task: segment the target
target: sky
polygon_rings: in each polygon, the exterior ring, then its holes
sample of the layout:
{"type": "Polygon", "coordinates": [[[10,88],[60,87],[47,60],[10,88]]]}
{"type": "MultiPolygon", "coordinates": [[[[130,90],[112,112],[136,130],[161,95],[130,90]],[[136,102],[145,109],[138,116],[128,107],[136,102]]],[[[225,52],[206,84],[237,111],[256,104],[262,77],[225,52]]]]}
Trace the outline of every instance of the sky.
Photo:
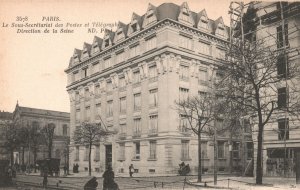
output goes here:
{"type": "MultiPolygon", "coordinates": [[[[0,111],[6,111],[13,112],[18,101],[20,106],[68,112],[70,111],[69,97],[66,90],[67,80],[67,76],[64,71],[68,66],[69,60],[72,55],[75,48],[82,49],[84,42],[91,43],[95,35],[102,38],[104,33],[88,33],[87,27],[73,27],[74,33],[44,33],[40,34],[34,33],[17,33],[18,28],[12,27],[12,23],[52,23],[44,20],[50,17],[59,17],[59,21],[53,21],[52,24],[58,23],[66,25],[68,23],[73,24],[77,23],[84,24],[95,22],[106,23],[116,23],[120,21],[124,23],[129,23],[133,12],[142,15],[146,12],[149,3],[158,6],[165,2],[171,2],[180,5],[185,1],[175,0],[122,0],[54,0],[50,1],[42,0],[25,0],[21,1],[13,0],[0,0],[0,107],[0,111]],[[5,27],[7,23],[10,27],[5,27]]],[[[224,20],[225,24],[229,25],[229,0],[186,0],[190,9],[195,12],[199,12],[205,8],[209,18],[214,20],[222,16],[224,20]]],[[[117,28],[114,26],[113,31],[117,28]]],[[[56,27],[53,26],[50,30],[56,27]]]]}

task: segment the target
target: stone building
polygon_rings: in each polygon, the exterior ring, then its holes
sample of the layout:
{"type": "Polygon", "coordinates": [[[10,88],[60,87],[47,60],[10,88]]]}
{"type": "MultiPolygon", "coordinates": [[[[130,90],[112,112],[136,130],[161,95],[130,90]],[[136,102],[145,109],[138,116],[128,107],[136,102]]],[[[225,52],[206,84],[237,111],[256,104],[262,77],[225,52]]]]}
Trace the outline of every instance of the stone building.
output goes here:
{"type": "MultiPolygon", "coordinates": [[[[110,129],[116,129],[118,134],[111,136],[107,141],[93,146],[92,155],[92,170],[98,172],[104,171],[107,165],[112,164],[114,170],[118,173],[128,173],[129,164],[133,164],[137,173],[152,174],[160,174],[177,173],[179,164],[184,161],[190,165],[193,173],[197,172],[197,138],[185,130],[186,123],[174,108],[176,100],[205,93],[209,86],[212,71],[222,64],[225,57],[225,46],[228,42],[228,27],[224,25],[222,16],[215,20],[209,19],[205,10],[196,13],[190,10],[187,3],[179,5],[171,3],[164,3],[156,7],[150,3],[145,14],[141,16],[133,12],[130,23],[126,24],[119,22],[118,27],[115,32],[106,29],[103,39],[95,36],[91,44],[84,43],[82,50],[75,49],[69,63],[69,67],[65,71],[68,76],[67,90],[70,98],[70,131],[71,137],[76,127],[83,121],[102,123],[110,129]]],[[[88,171],[88,147],[76,145],[71,141],[70,165],[79,164],[79,170],[88,171]]],[[[220,172],[228,172],[230,166],[228,136],[220,136],[218,140],[218,168],[220,172]]],[[[211,172],[213,168],[213,144],[210,137],[202,137],[203,165],[205,171],[211,172]]],[[[246,160],[246,149],[240,154],[241,144],[241,137],[236,137],[233,148],[234,154],[233,160],[236,167],[246,164],[242,159],[246,160]]]]}
{"type": "MultiPolygon", "coordinates": [[[[69,130],[70,122],[70,114],[66,112],[55,111],[26,107],[20,106],[19,106],[18,102],[13,113],[13,120],[21,127],[28,127],[37,126],[41,129],[47,125],[54,125],[55,127],[54,132],[52,154],[52,158],[59,158],[61,166],[63,166],[68,163],[67,158],[68,158],[67,149],[69,138],[70,128],[69,130]]],[[[20,164],[26,164],[24,165],[33,164],[34,166],[33,155],[33,151],[26,147],[24,148],[24,155],[21,147],[18,154],[19,155],[18,159],[20,164]]],[[[44,145],[39,145],[37,156],[37,160],[48,158],[48,148],[44,145]]]]}
{"type": "Polygon", "coordinates": [[[5,129],[10,122],[12,122],[12,113],[8,112],[0,111],[0,160],[10,160],[10,156],[8,151],[5,146],[6,131],[5,129]]]}
{"type": "MultiPolygon", "coordinates": [[[[253,21],[255,20],[255,28],[253,34],[257,40],[265,39],[266,47],[270,47],[275,51],[281,52],[281,56],[277,58],[277,71],[277,77],[281,80],[274,85],[275,89],[275,93],[270,90],[270,97],[274,98],[278,108],[284,108],[294,106],[299,100],[299,80],[290,77],[289,75],[292,63],[299,63],[300,33],[300,19],[299,15],[300,7],[300,2],[265,2],[261,3],[254,3],[250,8],[254,10],[255,14],[253,21]]],[[[299,137],[300,133],[300,128],[299,115],[293,115],[281,109],[275,109],[272,117],[266,126],[263,135],[263,176],[295,176],[295,167],[296,151],[300,146],[300,141],[299,137]]],[[[255,143],[254,158],[256,158],[257,152],[257,133],[254,133],[253,139],[255,143]]]]}

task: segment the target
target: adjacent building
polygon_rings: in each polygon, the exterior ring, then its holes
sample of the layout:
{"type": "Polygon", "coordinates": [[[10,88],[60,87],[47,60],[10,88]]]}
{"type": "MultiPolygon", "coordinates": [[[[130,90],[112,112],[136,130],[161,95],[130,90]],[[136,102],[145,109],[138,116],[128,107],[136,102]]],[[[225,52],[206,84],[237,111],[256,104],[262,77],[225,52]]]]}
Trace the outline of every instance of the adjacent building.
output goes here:
{"type": "MultiPolygon", "coordinates": [[[[179,5],[171,3],[164,3],[158,6],[149,4],[145,15],[132,14],[130,23],[119,22],[118,27],[115,31],[106,30],[102,39],[95,36],[91,44],[84,42],[82,51],[76,48],[65,71],[68,77],[67,89],[70,99],[70,134],[72,138],[74,129],[83,122],[103,123],[108,129],[114,129],[119,132],[107,140],[93,146],[92,151],[92,171],[103,172],[108,165],[112,165],[115,172],[119,173],[128,172],[129,165],[133,163],[136,173],[153,174],[169,174],[178,172],[178,164],[184,162],[189,164],[193,173],[197,172],[197,138],[186,130],[187,123],[183,116],[178,113],[175,108],[175,101],[181,100],[191,96],[200,95],[207,92],[211,77],[220,77],[218,66],[222,65],[224,58],[229,35],[229,28],[225,26],[222,17],[215,20],[209,19],[205,10],[194,12],[190,10],[187,3],[179,5]],[[217,70],[216,76],[212,76],[213,70],[217,70]]],[[[228,133],[218,136],[218,171],[228,173],[230,165],[237,170],[243,170],[252,158],[253,145],[246,145],[245,138],[251,143],[251,138],[247,139],[240,135],[233,137],[233,144],[229,147],[229,137],[228,133]],[[230,160],[230,149],[233,154],[230,160]]],[[[79,164],[79,171],[88,171],[88,146],[80,146],[74,143],[71,138],[70,166],[79,164]]],[[[213,146],[212,139],[204,136],[202,144],[203,168],[204,172],[213,172],[213,146]]]]}
{"type": "MultiPolygon", "coordinates": [[[[250,7],[252,12],[255,13],[251,21],[255,21],[255,30],[252,32],[257,40],[265,39],[267,47],[271,47],[276,52],[281,52],[280,56],[278,56],[277,65],[277,76],[280,81],[274,85],[275,91],[277,90],[277,94],[270,93],[270,97],[273,97],[277,104],[278,108],[292,107],[295,103],[299,102],[299,80],[295,79],[290,76],[292,66],[300,62],[299,54],[300,42],[300,19],[299,15],[300,9],[300,2],[264,2],[262,3],[253,3],[250,7]]],[[[299,115],[293,115],[282,109],[275,110],[271,119],[265,127],[263,138],[263,166],[264,176],[295,176],[295,172],[296,150],[300,148],[300,128],[299,115]]],[[[257,134],[255,133],[253,137],[255,145],[254,147],[257,148],[257,134]]],[[[254,158],[256,158],[257,150],[255,149],[255,154],[254,158]]]]}
{"type": "MultiPolygon", "coordinates": [[[[13,113],[13,120],[17,123],[19,127],[37,127],[41,130],[44,126],[50,125],[55,126],[54,132],[52,154],[52,158],[56,158],[60,159],[61,166],[68,165],[68,146],[70,130],[70,114],[66,112],[54,111],[27,107],[19,106],[18,102],[13,113]]],[[[27,165],[30,164],[34,165],[33,155],[33,151],[26,145],[22,148],[22,144],[19,149],[18,157],[17,159],[19,164],[23,164],[27,165]]],[[[37,160],[48,158],[48,150],[45,145],[41,144],[38,148],[37,155],[37,160]]]]}

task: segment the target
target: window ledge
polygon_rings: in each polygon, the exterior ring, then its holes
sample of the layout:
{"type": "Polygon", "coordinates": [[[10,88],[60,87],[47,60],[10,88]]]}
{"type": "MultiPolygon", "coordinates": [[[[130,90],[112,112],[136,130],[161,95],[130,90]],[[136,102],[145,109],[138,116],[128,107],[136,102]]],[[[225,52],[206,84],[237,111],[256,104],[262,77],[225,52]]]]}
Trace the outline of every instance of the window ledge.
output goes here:
{"type": "Polygon", "coordinates": [[[157,161],[157,159],[155,158],[148,158],[147,161],[157,161]]]}
{"type": "Polygon", "coordinates": [[[140,159],[133,158],[130,160],[135,161],[140,161],[140,159]]]}
{"type": "Polygon", "coordinates": [[[121,162],[125,161],[125,158],[121,158],[119,159],[117,160],[121,162]]]}

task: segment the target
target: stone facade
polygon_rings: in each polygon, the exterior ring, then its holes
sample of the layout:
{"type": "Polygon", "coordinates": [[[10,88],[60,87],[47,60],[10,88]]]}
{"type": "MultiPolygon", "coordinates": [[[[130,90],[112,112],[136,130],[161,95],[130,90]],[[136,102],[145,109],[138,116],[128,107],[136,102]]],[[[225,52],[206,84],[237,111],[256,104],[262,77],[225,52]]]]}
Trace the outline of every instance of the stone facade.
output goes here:
{"type": "MultiPolygon", "coordinates": [[[[270,3],[266,2],[255,4],[254,8],[257,8],[256,17],[259,22],[257,22],[257,31],[255,34],[257,39],[266,39],[266,46],[278,51],[286,49],[285,55],[287,58],[284,66],[290,67],[289,66],[291,62],[299,63],[300,59],[296,52],[299,51],[300,39],[300,20],[298,15],[300,6],[300,2],[282,2],[270,3]],[[285,32],[282,32],[282,27],[283,19],[281,19],[281,9],[284,13],[284,27],[285,32]],[[284,37],[286,42],[283,42],[284,37]]],[[[295,176],[295,152],[300,146],[300,132],[299,127],[300,123],[296,116],[281,110],[275,110],[269,123],[265,127],[263,138],[263,168],[264,176],[295,176]],[[284,161],[286,158],[286,174],[284,174],[284,161]],[[287,156],[284,158],[285,151],[287,156]],[[285,135],[285,128],[286,130],[286,138],[285,135]]],[[[275,85],[275,89],[277,88],[278,93],[275,93],[270,90],[270,97],[274,97],[274,100],[279,104],[282,102],[287,105],[293,105],[298,100],[299,102],[299,95],[296,95],[297,91],[299,92],[299,85],[295,89],[293,84],[300,84],[295,78],[288,77],[288,79],[283,78],[280,82],[275,85]]],[[[256,159],[257,151],[257,133],[254,133],[253,138],[255,144],[254,157],[256,159]]],[[[282,72],[286,69],[285,68],[277,73],[282,72]]],[[[255,169],[256,167],[256,160],[255,162],[255,169]]]]}
{"type": "MultiPolygon", "coordinates": [[[[76,126],[85,121],[102,123],[110,129],[116,129],[118,134],[111,136],[108,140],[92,147],[92,171],[103,172],[108,164],[112,164],[114,171],[121,173],[128,173],[128,168],[131,163],[138,173],[151,174],[177,174],[179,164],[184,161],[190,165],[193,173],[197,172],[197,138],[192,134],[182,130],[182,123],[178,113],[175,109],[175,101],[186,96],[194,96],[207,91],[212,71],[222,64],[225,57],[225,46],[228,42],[228,27],[224,25],[222,17],[212,20],[208,18],[205,10],[196,13],[188,9],[187,2],[179,6],[172,3],[165,3],[157,7],[149,4],[146,13],[142,16],[133,13],[130,24],[119,23],[116,32],[106,31],[103,38],[95,37],[92,44],[84,43],[83,50],[75,49],[66,72],[68,76],[68,84],[67,88],[70,98],[70,131],[71,137],[76,126]]],[[[87,150],[86,146],[78,146],[71,141],[70,165],[79,164],[79,171],[88,171],[87,150]]],[[[229,155],[228,134],[218,137],[220,147],[219,170],[224,172],[229,171],[229,155]]],[[[213,167],[213,145],[210,137],[202,137],[205,155],[203,159],[204,169],[211,172],[213,167]]],[[[246,154],[243,148],[243,152],[233,160],[237,167],[242,164],[246,154]]],[[[241,137],[235,137],[235,141],[241,142],[241,137]]],[[[237,148],[242,150],[240,143],[237,148]]]]}
{"type": "MultiPolygon", "coordinates": [[[[51,124],[55,126],[54,133],[52,153],[52,158],[59,158],[61,166],[63,166],[68,163],[67,160],[67,154],[66,152],[68,144],[70,132],[69,126],[70,120],[70,114],[66,112],[63,112],[48,110],[33,108],[19,106],[19,104],[17,104],[15,109],[13,113],[13,120],[20,126],[26,126],[30,127],[36,125],[41,129],[47,125],[51,124]]],[[[19,155],[19,164],[34,164],[33,157],[33,152],[26,147],[23,155],[21,147],[18,154],[19,155]]],[[[37,154],[37,160],[48,158],[48,148],[44,145],[40,145],[37,154]]]]}

